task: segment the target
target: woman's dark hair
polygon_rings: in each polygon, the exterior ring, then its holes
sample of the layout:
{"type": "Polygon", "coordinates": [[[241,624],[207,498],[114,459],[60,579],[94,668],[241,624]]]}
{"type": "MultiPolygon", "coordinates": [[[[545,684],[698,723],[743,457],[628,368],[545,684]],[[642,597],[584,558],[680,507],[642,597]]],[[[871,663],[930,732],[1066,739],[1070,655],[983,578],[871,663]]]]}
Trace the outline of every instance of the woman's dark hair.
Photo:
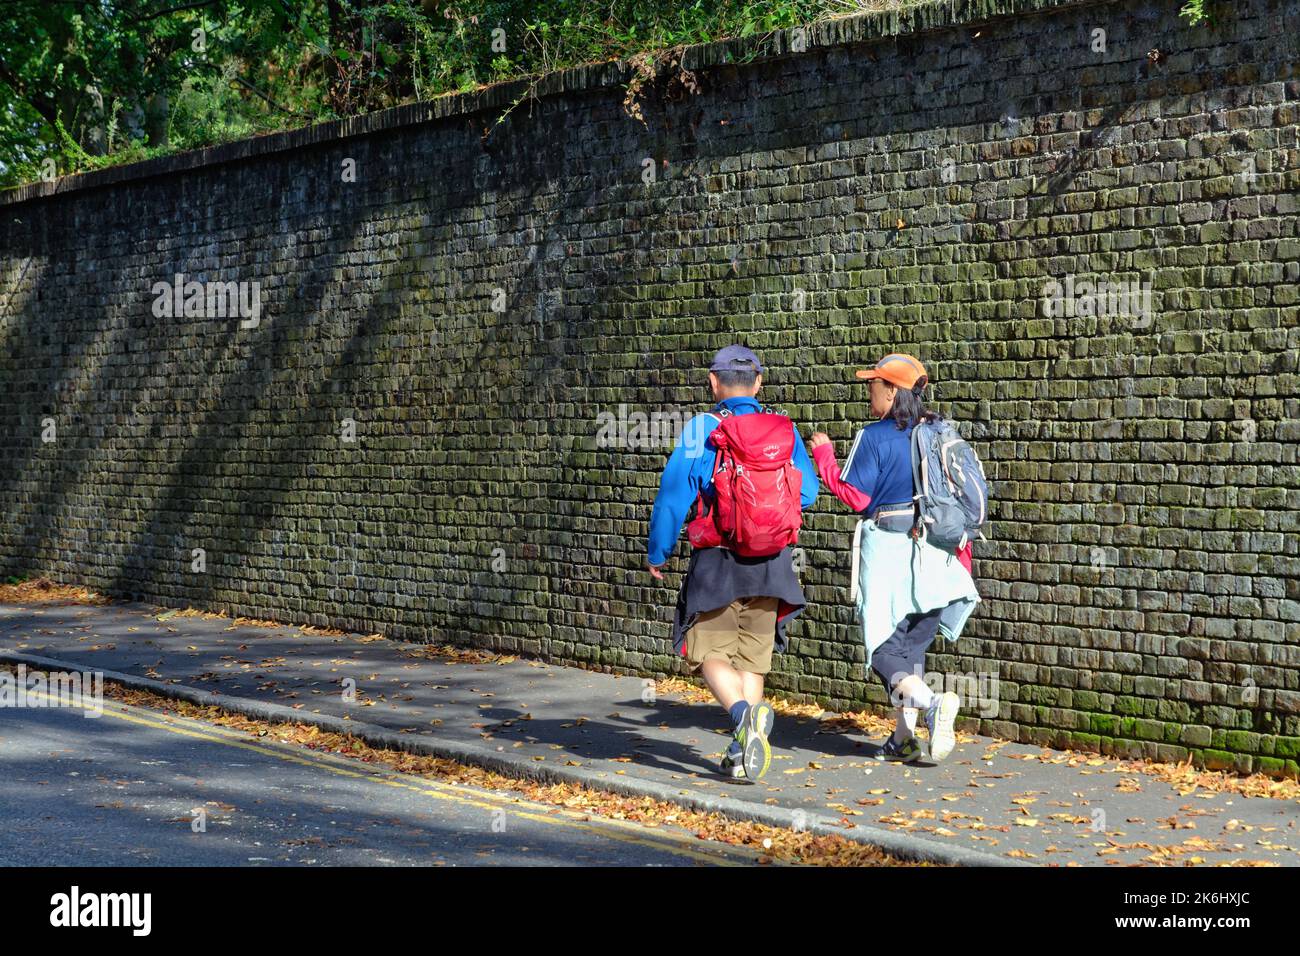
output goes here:
{"type": "Polygon", "coordinates": [[[917,424],[922,421],[930,422],[940,420],[941,416],[925,407],[922,396],[928,380],[927,376],[920,376],[911,390],[899,388],[896,393],[894,401],[889,414],[894,420],[899,430],[904,430],[917,424]]]}

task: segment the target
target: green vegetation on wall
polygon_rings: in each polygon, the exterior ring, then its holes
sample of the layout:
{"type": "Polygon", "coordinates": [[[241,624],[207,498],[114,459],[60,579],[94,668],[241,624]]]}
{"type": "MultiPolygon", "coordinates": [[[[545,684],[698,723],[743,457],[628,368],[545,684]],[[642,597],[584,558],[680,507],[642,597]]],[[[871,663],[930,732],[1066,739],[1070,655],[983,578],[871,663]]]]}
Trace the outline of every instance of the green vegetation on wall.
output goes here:
{"type": "MultiPolygon", "coordinates": [[[[0,185],[13,185],[349,116],[584,63],[623,59],[729,37],[751,37],[847,15],[919,7],[936,0],[554,0],[306,0],[208,0],[179,4],[166,0],[71,3],[21,0],[0,6],[0,185]]],[[[1189,0],[1182,12],[1194,24],[1206,19],[1205,0],[1189,0]]]]}

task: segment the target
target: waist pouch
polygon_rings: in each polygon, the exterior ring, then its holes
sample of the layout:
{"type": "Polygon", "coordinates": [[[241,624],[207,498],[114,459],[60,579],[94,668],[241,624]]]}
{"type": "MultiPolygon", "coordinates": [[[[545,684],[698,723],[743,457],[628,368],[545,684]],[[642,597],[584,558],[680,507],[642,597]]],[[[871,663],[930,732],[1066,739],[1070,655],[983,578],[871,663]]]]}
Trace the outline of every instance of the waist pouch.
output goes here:
{"type": "Polygon", "coordinates": [[[882,506],[871,515],[871,519],[881,530],[898,533],[910,533],[914,525],[915,518],[914,509],[911,501],[902,503],[882,506]]]}

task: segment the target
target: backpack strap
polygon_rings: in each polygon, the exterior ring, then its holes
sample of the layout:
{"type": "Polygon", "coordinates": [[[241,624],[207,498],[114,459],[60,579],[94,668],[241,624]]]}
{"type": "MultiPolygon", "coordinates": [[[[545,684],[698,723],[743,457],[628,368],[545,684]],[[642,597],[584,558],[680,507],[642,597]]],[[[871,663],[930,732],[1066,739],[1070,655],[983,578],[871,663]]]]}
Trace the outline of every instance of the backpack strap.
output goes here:
{"type": "Polygon", "coordinates": [[[919,421],[913,428],[911,439],[911,460],[914,492],[913,501],[914,520],[910,535],[914,538],[924,537],[925,530],[922,517],[921,500],[925,494],[923,455],[921,444],[923,423],[919,421]]]}
{"type": "MultiPolygon", "coordinates": [[[[719,405],[712,410],[703,414],[715,419],[720,424],[725,417],[731,416],[731,411],[719,405]]],[[[704,509],[706,504],[702,490],[698,492],[693,512],[695,519],[709,512],[704,509]]],[[[715,459],[710,478],[710,483],[717,472],[719,460],[721,456],[720,451],[715,451],[715,459]]]]}

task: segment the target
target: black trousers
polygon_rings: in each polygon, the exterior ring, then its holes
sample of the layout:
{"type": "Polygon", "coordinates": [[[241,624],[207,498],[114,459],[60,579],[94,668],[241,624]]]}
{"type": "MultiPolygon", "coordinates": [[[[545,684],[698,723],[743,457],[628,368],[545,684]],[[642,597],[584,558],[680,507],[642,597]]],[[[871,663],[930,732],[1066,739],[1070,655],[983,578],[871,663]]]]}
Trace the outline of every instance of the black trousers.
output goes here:
{"type": "Polygon", "coordinates": [[[893,633],[872,655],[872,668],[880,678],[892,700],[893,687],[908,676],[924,677],[924,661],[926,652],[937,636],[940,620],[941,608],[930,612],[910,614],[901,621],[893,633]]]}

